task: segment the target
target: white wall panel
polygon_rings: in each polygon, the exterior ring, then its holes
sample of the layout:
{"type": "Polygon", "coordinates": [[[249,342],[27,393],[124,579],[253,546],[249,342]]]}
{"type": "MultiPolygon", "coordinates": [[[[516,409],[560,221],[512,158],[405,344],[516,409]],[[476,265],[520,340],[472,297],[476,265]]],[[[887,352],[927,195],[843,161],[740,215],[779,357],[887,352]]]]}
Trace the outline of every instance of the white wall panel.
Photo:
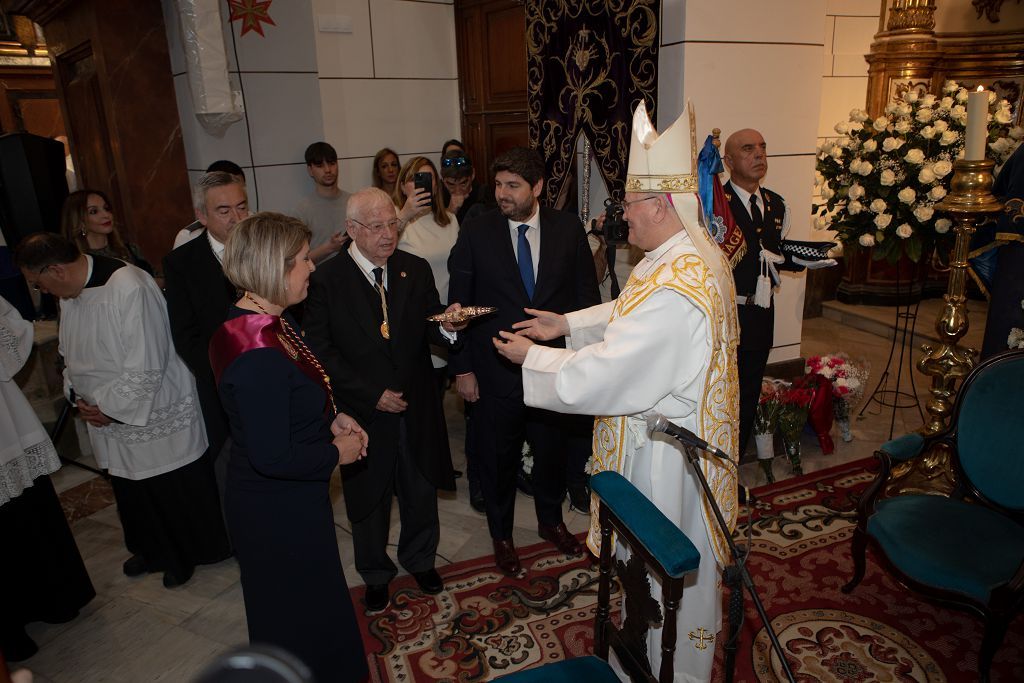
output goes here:
{"type": "Polygon", "coordinates": [[[439,149],[446,138],[459,137],[458,81],[366,79],[320,80],[325,138],[335,146],[341,157],[372,157],[382,146],[394,149],[405,159],[408,154],[439,149]]]}
{"type": "Polygon", "coordinates": [[[453,7],[449,5],[424,2],[407,2],[399,0],[371,0],[370,7],[373,34],[374,74],[376,78],[457,78],[456,44],[453,7]]]}
{"type": "Polygon", "coordinates": [[[251,133],[253,162],[257,166],[302,161],[305,148],[311,143],[323,139],[323,125],[318,80],[316,74],[241,73],[245,89],[246,107],[251,133]]]}

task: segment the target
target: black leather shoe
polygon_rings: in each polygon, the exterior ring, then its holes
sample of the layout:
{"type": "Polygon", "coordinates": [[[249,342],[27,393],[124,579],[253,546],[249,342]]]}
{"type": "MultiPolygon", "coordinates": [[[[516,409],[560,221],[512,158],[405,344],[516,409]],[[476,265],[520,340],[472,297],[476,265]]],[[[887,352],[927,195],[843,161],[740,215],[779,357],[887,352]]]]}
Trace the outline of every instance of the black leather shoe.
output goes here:
{"type": "Polygon", "coordinates": [[[124,575],[131,577],[136,577],[148,573],[149,569],[146,561],[141,555],[134,555],[123,563],[122,568],[124,575]]]}
{"type": "Polygon", "coordinates": [[[375,585],[368,585],[366,591],[364,600],[368,611],[373,612],[378,612],[382,611],[388,607],[390,599],[388,587],[388,584],[379,584],[375,585]]]}
{"type": "Polygon", "coordinates": [[[169,571],[164,572],[162,582],[164,587],[170,589],[187,583],[193,575],[193,570],[189,569],[186,574],[180,576],[177,572],[169,571]]]}
{"type": "Polygon", "coordinates": [[[417,572],[412,574],[417,584],[422,591],[427,594],[434,595],[441,593],[444,589],[444,584],[442,579],[436,569],[432,568],[423,572],[417,572]]]}
{"type": "Polygon", "coordinates": [[[582,548],[578,541],[568,530],[564,523],[560,523],[554,526],[538,525],[538,533],[541,538],[550,542],[556,545],[560,551],[569,556],[578,556],[582,554],[582,548]]]}
{"type": "Polygon", "coordinates": [[[495,560],[497,568],[507,575],[514,578],[521,578],[526,575],[521,566],[515,546],[511,539],[493,541],[495,560]]]}
{"type": "Polygon", "coordinates": [[[567,487],[570,504],[570,509],[575,510],[582,513],[589,514],[590,511],[591,497],[589,486],[585,483],[579,484],[571,484],[567,487]]]}

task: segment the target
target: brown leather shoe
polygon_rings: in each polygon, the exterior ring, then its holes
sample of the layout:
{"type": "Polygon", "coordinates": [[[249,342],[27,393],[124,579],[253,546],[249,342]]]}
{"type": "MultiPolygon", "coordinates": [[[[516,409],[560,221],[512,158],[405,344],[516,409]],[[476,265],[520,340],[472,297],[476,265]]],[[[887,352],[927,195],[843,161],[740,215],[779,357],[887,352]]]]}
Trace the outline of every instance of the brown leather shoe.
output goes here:
{"type": "Polygon", "coordinates": [[[569,556],[579,556],[582,552],[582,547],[574,536],[569,532],[564,523],[560,523],[555,526],[538,525],[538,530],[539,536],[543,539],[553,543],[560,551],[569,556]]]}
{"type": "Polygon", "coordinates": [[[526,575],[521,566],[515,546],[511,539],[493,540],[493,544],[496,566],[505,574],[514,578],[520,578],[526,575]]]}

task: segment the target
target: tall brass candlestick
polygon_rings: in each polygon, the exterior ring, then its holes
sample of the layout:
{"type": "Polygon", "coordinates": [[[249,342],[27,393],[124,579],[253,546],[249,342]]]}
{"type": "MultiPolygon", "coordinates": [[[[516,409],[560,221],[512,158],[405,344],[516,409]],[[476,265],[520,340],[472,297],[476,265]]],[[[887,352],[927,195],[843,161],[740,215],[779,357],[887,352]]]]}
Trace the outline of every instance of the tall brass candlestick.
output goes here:
{"type": "Polygon", "coordinates": [[[1003,205],[992,194],[994,160],[963,160],[955,161],[950,194],[934,208],[950,214],[953,221],[956,238],[950,262],[951,271],[943,310],[935,325],[941,343],[935,349],[930,345],[921,345],[926,355],[916,364],[919,370],[932,378],[931,397],[926,405],[930,418],[925,428],[926,433],[934,433],[943,429],[951,413],[957,380],[962,380],[973,369],[978,350],[961,346],[957,343],[969,329],[966,295],[968,256],[971,237],[980,223],[989,215],[1003,211],[1003,205]]]}

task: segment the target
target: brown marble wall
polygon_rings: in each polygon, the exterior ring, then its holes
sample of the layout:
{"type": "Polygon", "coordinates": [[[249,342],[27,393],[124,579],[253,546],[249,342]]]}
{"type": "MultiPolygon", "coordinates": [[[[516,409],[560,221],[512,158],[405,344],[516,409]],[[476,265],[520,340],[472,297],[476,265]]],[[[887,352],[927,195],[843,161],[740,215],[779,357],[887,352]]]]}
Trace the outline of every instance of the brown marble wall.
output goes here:
{"type": "Polygon", "coordinates": [[[29,16],[42,26],[54,65],[54,74],[81,184],[110,192],[119,225],[129,240],[137,242],[148,259],[156,266],[169,249],[176,232],[192,219],[189,185],[160,2],[133,0],[7,0],[8,10],[29,16]]]}

